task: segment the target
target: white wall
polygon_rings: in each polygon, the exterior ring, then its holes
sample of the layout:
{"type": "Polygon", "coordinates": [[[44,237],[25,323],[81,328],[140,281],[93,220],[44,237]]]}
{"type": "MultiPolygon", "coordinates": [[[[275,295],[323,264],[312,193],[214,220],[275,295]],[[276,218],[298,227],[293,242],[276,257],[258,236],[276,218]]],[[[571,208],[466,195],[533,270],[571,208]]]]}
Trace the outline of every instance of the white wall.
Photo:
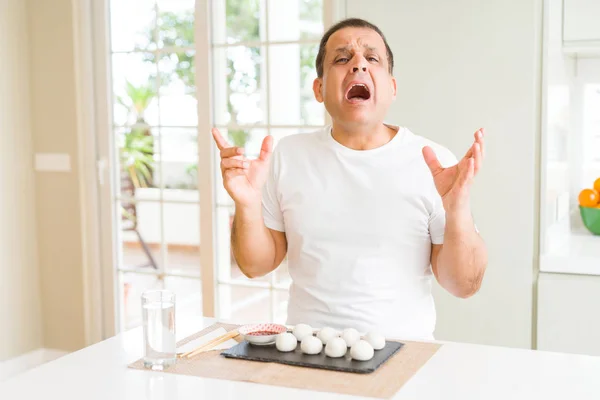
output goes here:
{"type": "Polygon", "coordinates": [[[42,342],[38,266],[36,252],[35,201],[33,163],[33,147],[30,123],[29,100],[30,81],[29,76],[29,56],[26,3],[21,0],[2,0],[0,6],[0,226],[0,362],[40,347],[42,342]]]}
{"type": "Polygon", "coordinates": [[[44,347],[69,351],[79,350],[86,345],[86,330],[85,267],[81,212],[82,206],[79,156],[78,129],[78,112],[81,108],[77,101],[73,17],[75,3],[71,0],[28,0],[28,28],[30,52],[31,100],[31,131],[35,153],[60,153],[70,156],[72,168],[69,172],[44,171],[36,174],[35,188],[36,194],[35,203],[38,239],[38,246],[44,339],[44,347]]]}
{"type": "Polygon", "coordinates": [[[389,114],[388,121],[405,126],[450,148],[458,157],[462,157],[473,139],[472,133],[481,126],[487,130],[485,164],[476,181],[472,193],[472,205],[477,224],[488,246],[490,261],[481,291],[476,296],[466,300],[454,298],[437,288],[435,294],[438,316],[436,338],[441,339],[529,348],[532,344],[532,305],[537,225],[537,198],[538,176],[536,157],[539,144],[539,93],[542,1],[502,0],[423,0],[417,1],[347,0],[347,15],[361,17],[378,25],[387,37],[395,57],[399,95],[389,114]]]}

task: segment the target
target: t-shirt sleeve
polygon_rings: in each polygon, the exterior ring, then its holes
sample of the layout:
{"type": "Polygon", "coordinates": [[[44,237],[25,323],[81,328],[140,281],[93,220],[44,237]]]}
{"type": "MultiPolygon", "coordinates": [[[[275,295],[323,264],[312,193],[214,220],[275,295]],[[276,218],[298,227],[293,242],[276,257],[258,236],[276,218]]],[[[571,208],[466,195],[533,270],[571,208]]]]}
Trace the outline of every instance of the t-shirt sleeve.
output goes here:
{"type": "MultiPolygon", "coordinates": [[[[446,220],[445,212],[441,197],[434,186],[433,188],[433,210],[429,218],[429,231],[432,244],[443,244],[446,220]]],[[[437,149],[433,148],[442,166],[446,168],[454,165],[458,163],[456,156],[453,153],[446,149],[437,149]]]]}
{"type": "Polygon", "coordinates": [[[276,148],[272,155],[267,180],[262,191],[262,205],[263,219],[266,227],[271,229],[283,232],[285,232],[284,222],[279,199],[278,180],[281,166],[279,149],[276,148]]]}

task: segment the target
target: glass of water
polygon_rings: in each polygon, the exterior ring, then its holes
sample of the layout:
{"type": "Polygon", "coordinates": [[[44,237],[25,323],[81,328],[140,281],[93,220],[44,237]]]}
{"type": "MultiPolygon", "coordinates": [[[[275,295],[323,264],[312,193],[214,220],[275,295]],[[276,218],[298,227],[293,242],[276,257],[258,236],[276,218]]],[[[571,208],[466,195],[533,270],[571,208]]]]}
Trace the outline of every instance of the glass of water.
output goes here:
{"type": "Polygon", "coordinates": [[[146,368],[150,368],[156,370],[163,370],[176,362],[175,310],[175,293],[165,290],[151,290],[142,293],[142,308],[143,330],[144,349],[145,349],[143,361],[146,368]]]}

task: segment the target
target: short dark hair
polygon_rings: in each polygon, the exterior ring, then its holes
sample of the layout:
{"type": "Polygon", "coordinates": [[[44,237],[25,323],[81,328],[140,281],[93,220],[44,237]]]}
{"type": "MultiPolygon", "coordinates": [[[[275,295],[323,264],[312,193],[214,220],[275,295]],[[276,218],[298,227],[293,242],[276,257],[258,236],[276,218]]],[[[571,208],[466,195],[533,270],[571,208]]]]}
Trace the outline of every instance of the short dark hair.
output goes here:
{"type": "Polygon", "coordinates": [[[317,74],[320,79],[323,75],[323,67],[325,56],[325,48],[330,36],[339,30],[350,27],[359,28],[367,28],[373,30],[381,36],[385,45],[389,68],[389,73],[393,74],[393,54],[382,31],[375,25],[365,20],[357,18],[350,18],[339,21],[326,31],[321,40],[316,60],[316,66],[317,74]]]}

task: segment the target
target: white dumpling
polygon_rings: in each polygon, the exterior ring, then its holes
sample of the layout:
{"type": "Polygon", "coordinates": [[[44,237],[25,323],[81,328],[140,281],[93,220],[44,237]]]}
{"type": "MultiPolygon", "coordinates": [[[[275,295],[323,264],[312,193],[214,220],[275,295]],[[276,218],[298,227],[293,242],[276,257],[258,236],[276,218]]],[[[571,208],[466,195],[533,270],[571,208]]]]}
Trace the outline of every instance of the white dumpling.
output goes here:
{"type": "Polygon", "coordinates": [[[382,335],[378,333],[374,332],[368,332],[364,339],[375,349],[373,350],[380,350],[384,348],[386,343],[385,337],[382,335]]]}
{"type": "Polygon", "coordinates": [[[371,359],[374,355],[374,350],[372,346],[365,340],[360,340],[354,344],[351,348],[350,352],[352,359],[360,361],[367,361],[371,359]]]}
{"type": "Polygon", "coordinates": [[[319,338],[312,336],[306,336],[301,342],[301,349],[303,353],[312,355],[317,354],[321,352],[323,347],[323,344],[319,338]]]}
{"type": "Polygon", "coordinates": [[[279,334],[276,338],[276,347],[278,351],[284,352],[288,352],[292,351],[296,349],[298,343],[296,338],[293,334],[286,332],[279,334]]]}
{"type": "Polygon", "coordinates": [[[347,345],[343,338],[335,337],[328,341],[325,347],[325,353],[328,357],[337,358],[342,357],[346,354],[347,350],[347,345]]]}
{"type": "Polygon", "coordinates": [[[322,343],[326,345],[328,341],[334,338],[339,336],[339,332],[334,329],[330,327],[326,327],[322,329],[317,333],[317,337],[322,341],[322,343]]]}
{"type": "Polygon", "coordinates": [[[312,336],[313,332],[313,330],[311,326],[307,324],[302,324],[302,323],[296,325],[293,330],[293,334],[298,339],[296,340],[301,342],[304,338],[308,336],[312,336]]]}
{"type": "Polygon", "coordinates": [[[360,339],[360,335],[358,331],[356,329],[352,328],[348,328],[343,330],[341,337],[346,343],[348,348],[349,347],[353,347],[351,346],[356,343],[360,339]]]}

